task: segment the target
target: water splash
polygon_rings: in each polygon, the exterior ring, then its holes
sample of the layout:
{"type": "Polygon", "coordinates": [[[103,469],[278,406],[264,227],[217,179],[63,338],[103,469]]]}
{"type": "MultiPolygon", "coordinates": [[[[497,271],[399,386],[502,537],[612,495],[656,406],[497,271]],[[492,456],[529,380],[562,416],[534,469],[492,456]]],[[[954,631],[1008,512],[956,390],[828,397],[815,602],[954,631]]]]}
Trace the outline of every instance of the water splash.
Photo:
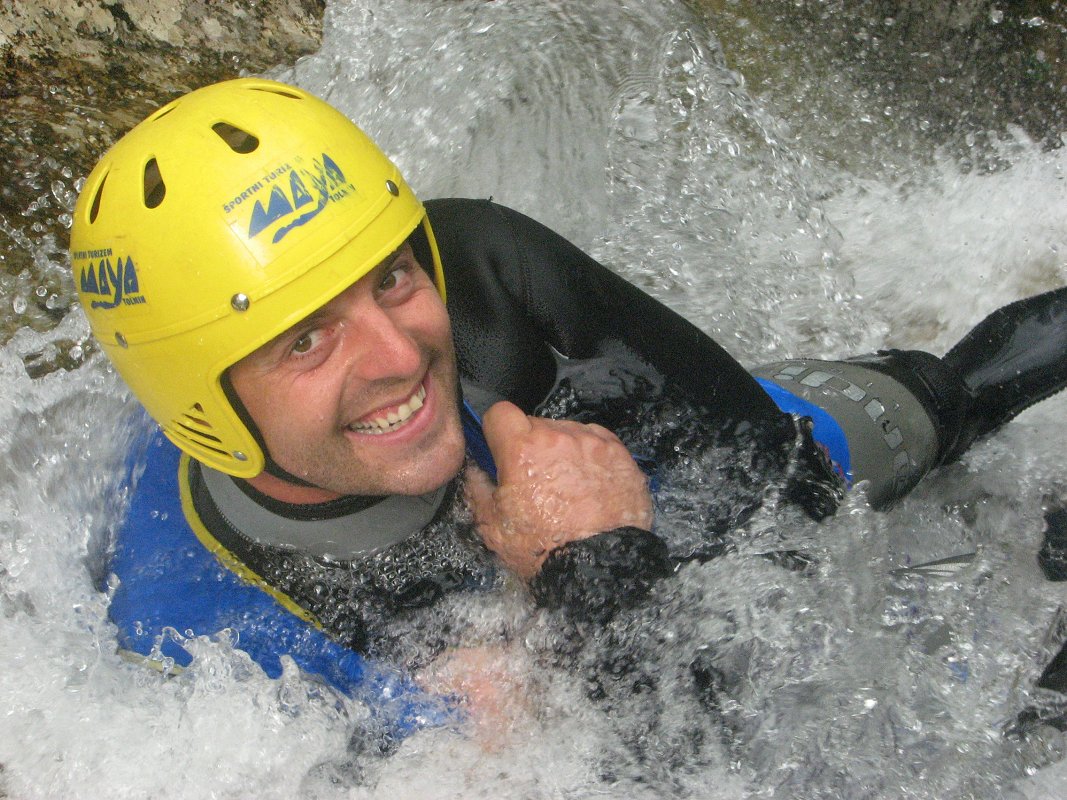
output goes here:
{"type": "MultiPolygon", "coordinates": [[[[590,695],[584,676],[551,662],[558,634],[511,593],[496,604],[448,609],[475,629],[499,626],[512,635],[504,658],[529,679],[535,712],[511,722],[489,754],[478,739],[444,730],[418,734],[387,759],[356,747],[365,709],[291,673],[269,682],[224,638],[195,641],[196,666],[168,681],[119,659],[97,578],[123,499],[115,483],[139,413],[91,347],[82,315],[73,311],[37,334],[24,328],[0,350],[0,600],[1,680],[9,705],[0,742],[3,790],[10,796],[426,797],[952,797],[1056,797],[1063,764],[1020,778],[1061,757],[1062,738],[1049,731],[1020,744],[1001,737],[1056,644],[1045,636],[1065,598],[1035,567],[1044,498],[1067,492],[1062,441],[1063,397],[1033,408],[886,514],[872,514],[859,497],[834,520],[821,525],[777,514],[757,518],[734,554],[684,568],[649,605],[608,633],[657,680],[654,692],[639,681],[613,687],[614,715],[590,695]],[[947,579],[894,569],[962,552],[977,554],[947,579]],[[788,570],[764,555],[774,549],[802,549],[811,559],[788,570]]],[[[1018,296],[1064,283],[1064,155],[1017,135],[1001,153],[998,172],[977,172],[951,151],[874,157],[847,135],[839,160],[821,160],[824,128],[807,139],[778,104],[752,95],[701,18],[677,2],[499,3],[353,0],[329,6],[321,52],[275,74],[311,89],[352,115],[393,154],[422,196],[491,195],[551,224],[693,319],[749,363],[795,354],[838,355],[890,345],[945,349],[985,312],[1018,296]],[[849,169],[874,158],[881,170],[849,169]]],[[[5,297],[35,299],[40,280],[26,274],[3,286],[5,297]]],[[[58,216],[69,198],[70,179],[39,190],[58,216]]],[[[866,98],[829,85],[822,102],[854,110],[866,98]]],[[[28,240],[23,244],[52,265],[55,248],[28,240]]],[[[582,655],[591,670],[608,650],[582,655]]]]}

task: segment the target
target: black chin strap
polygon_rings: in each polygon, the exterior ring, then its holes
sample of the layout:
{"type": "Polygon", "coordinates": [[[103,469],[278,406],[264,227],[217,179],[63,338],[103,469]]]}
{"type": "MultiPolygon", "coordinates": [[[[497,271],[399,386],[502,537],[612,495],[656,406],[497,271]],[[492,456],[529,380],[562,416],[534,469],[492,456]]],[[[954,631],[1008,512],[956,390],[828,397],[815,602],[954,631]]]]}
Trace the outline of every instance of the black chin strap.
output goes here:
{"type": "Polygon", "coordinates": [[[260,448],[265,460],[264,472],[274,477],[300,487],[309,488],[322,488],[288,471],[275,461],[269,451],[258,427],[244,405],[234,387],[227,371],[223,373],[220,382],[227,397],[239,418],[250,432],[260,448]]]}
{"type": "Polygon", "coordinates": [[[268,474],[272,476],[301,487],[314,488],[322,488],[317,485],[312,483],[289,472],[282,467],[274,460],[266,449],[262,448],[264,453],[265,461],[264,471],[268,474]]]}

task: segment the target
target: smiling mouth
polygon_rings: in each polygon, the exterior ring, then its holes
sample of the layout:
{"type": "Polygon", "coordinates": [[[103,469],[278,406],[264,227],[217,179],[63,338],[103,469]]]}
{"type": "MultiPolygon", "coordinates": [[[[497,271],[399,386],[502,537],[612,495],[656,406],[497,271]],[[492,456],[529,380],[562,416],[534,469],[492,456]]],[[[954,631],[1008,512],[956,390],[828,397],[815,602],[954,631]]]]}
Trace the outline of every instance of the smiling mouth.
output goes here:
{"type": "Polygon", "coordinates": [[[426,389],[421,383],[418,388],[409,398],[394,409],[385,414],[381,414],[370,419],[354,423],[349,426],[350,430],[362,434],[379,435],[396,431],[405,426],[414,414],[423,406],[426,395],[426,389]]]}

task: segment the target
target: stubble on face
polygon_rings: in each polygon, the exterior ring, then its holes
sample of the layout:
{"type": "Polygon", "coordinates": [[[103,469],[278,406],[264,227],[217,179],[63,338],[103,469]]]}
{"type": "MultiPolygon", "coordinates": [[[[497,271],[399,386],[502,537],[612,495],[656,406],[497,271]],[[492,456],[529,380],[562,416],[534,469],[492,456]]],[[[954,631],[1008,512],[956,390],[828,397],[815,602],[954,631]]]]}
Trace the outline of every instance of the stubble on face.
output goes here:
{"type": "Polygon", "coordinates": [[[313,315],[235,364],[228,373],[231,386],[257,427],[272,459],[285,471],[313,485],[302,488],[264,472],[249,481],[256,489],[285,502],[313,503],[348,495],[421,495],[439,488],[457,475],[464,461],[465,445],[459,414],[458,372],[447,311],[431,280],[415,262],[409,248],[404,248],[313,315]]]}
{"type": "MultiPolygon", "coordinates": [[[[447,350],[427,348],[424,352],[428,365],[423,381],[428,397],[423,409],[435,416],[426,436],[413,444],[392,448],[379,442],[380,435],[352,433],[346,418],[339,419],[335,428],[336,433],[320,441],[308,442],[302,447],[296,441],[285,449],[292,466],[281,465],[302,479],[339,495],[422,495],[439,488],[460,473],[465,455],[465,443],[459,416],[459,391],[455,357],[449,340],[447,350]]],[[[351,407],[362,409],[375,406],[411,387],[407,386],[387,385],[373,387],[374,396],[358,400],[351,407]]]]}

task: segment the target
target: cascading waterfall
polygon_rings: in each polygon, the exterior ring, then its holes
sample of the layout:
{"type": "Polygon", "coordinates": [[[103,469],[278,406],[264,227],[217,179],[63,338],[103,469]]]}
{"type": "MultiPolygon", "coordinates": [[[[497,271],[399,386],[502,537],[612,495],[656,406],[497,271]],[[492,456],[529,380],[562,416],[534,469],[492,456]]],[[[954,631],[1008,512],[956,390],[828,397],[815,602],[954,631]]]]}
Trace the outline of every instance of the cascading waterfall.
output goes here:
{"type": "MultiPolygon", "coordinates": [[[[1043,503],[1067,497],[1062,396],[1036,407],[930,479],[890,512],[873,514],[856,495],[836,518],[818,525],[789,515],[759,517],[735,554],[683,569],[616,638],[646,652],[660,680],[655,701],[639,696],[605,714],[580,679],[543,663],[555,635],[523,609],[522,593],[454,612],[477,624],[515,632],[498,669],[516,712],[492,743],[466,730],[421,732],[385,758],[358,744],[366,709],[289,670],[278,682],[267,679],[223,636],[189,642],[198,659],[188,672],[168,680],[120,659],[107,618],[106,551],[124,500],[119,484],[124,456],[142,421],[135,405],[91,345],[82,313],[71,309],[44,332],[21,329],[0,350],[0,686],[6,701],[0,729],[0,794],[12,797],[555,797],[849,798],[1056,797],[1065,775],[1062,734],[1046,729],[1020,742],[1002,732],[1024,706],[1044,699],[1030,687],[1059,643],[1052,634],[1067,586],[1045,582],[1034,558],[1041,541],[1043,503]],[[716,705],[683,684],[699,660],[726,676],[716,705]],[[806,572],[787,571],[756,554],[790,547],[811,554],[815,565],[806,572]],[[900,571],[906,564],[967,554],[956,572],[943,577],[900,571]]],[[[422,0],[349,0],[328,6],[320,52],[270,74],[318,93],[354,118],[395,158],[420,196],[489,196],[546,222],[694,321],[748,365],[797,355],[840,356],[891,346],[942,352],[992,308],[1067,281],[1067,149],[1047,149],[1016,130],[984,151],[999,168],[978,170],[953,147],[901,153],[896,145],[917,119],[868,108],[847,74],[827,79],[822,105],[840,116],[807,137],[770,96],[756,97],[725,57],[708,19],[679,2],[426,2],[422,0]],[[843,130],[833,159],[823,150],[830,126],[843,130]]],[[[14,314],[34,281],[9,280],[14,314]]],[[[53,193],[63,214],[76,175],[53,193]]],[[[43,273],[57,270],[54,249],[42,248],[43,273]]],[[[692,464],[689,486],[700,486],[702,464],[692,464]]]]}

